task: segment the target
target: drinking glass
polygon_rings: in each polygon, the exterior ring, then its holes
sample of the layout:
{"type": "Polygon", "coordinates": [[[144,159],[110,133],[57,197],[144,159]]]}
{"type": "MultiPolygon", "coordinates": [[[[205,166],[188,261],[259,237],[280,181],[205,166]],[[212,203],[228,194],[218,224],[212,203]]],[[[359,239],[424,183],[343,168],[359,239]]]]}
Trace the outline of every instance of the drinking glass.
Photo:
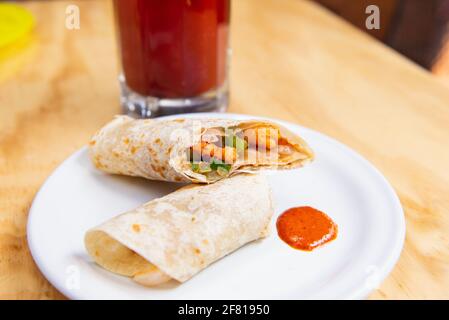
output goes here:
{"type": "Polygon", "coordinates": [[[145,118],[169,114],[226,110],[228,103],[229,28],[230,16],[230,0],[114,0],[114,5],[121,69],[119,79],[121,91],[121,104],[124,112],[133,116],[145,118]]]}

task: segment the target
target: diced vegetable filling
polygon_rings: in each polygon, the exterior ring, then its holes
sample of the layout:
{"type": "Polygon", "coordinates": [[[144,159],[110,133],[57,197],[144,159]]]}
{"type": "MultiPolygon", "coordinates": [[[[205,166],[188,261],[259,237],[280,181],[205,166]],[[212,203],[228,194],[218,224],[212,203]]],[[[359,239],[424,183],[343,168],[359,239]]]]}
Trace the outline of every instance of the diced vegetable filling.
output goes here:
{"type": "Polygon", "coordinates": [[[226,176],[229,172],[233,164],[237,161],[242,161],[246,160],[251,152],[255,151],[259,154],[273,154],[277,157],[291,155],[294,150],[287,140],[280,137],[279,129],[268,127],[256,127],[237,132],[233,129],[224,131],[216,128],[206,130],[203,134],[201,142],[189,148],[188,157],[193,172],[204,174],[217,174],[221,176],[226,176]]]}

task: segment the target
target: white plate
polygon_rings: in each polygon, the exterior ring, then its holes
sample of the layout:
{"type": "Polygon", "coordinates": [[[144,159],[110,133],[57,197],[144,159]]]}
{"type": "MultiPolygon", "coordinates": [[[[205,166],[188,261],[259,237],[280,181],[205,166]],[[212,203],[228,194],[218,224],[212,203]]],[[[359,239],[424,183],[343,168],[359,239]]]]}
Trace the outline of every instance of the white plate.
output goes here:
{"type": "MultiPolygon", "coordinates": [[[[93,263],[84,249],[83,238],[86,230],[118,214],[175,190],[180,185],[105,174],[93,168],[87,156],[86,148],[81,149],[60,165],[44,184],[34,199],[30,212],[28,226],[28,241],[33,256],[40,269],[53,285],[68,297],[78,299],[253,299],[365,298],[386,277],[399,257],[404,242],[405,228],[403,212],[396,194],[383,176],[367,161],[344,145],[320,133],[289,123],[277,121],[304,137],[316,153],[316,160],[302,169],[269,173],[275,201],[275,214],[271,223],[271,235],[266,239],[249,244],[213,264],[185,283],[178,285],[172,283],[160,288],[147,288],[139,286],[126,277],[117,276],[102,269],[93,263]],[[289,207],[309,205],[327,213],[340,227],[337,239],[310,253],[292,249],[278,238],[275,226],[276,217],[289,207]]],[[[194,114],[187,117],[215,117],[244,119],[249,117],[235,114],[194,114]]]]}

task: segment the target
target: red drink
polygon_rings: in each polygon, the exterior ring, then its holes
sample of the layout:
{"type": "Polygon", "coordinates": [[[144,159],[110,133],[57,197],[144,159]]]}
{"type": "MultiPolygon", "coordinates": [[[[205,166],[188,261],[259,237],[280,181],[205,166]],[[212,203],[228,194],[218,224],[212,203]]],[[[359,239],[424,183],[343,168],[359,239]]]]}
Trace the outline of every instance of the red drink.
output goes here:
{"type": "Polygon", "coordinates": [[[118,29],[122,63],[122,67],[127,87],[140,95],[168,99],[196,97],[219,88],[225,83],[226,75],[230,5],[230,0],[115,0],[116,17],[118,29]]]}

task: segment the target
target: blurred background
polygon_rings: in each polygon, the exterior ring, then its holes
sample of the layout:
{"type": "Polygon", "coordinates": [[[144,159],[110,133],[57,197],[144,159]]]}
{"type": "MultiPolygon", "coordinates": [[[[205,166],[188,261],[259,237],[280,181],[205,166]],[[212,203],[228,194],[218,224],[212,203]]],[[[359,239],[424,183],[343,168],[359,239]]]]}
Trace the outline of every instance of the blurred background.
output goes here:
{"type": "MultiPolygon", "coordinates": [[[[308,0],[318,3],[366,33],[377,39],[439,77],[449,84],[449,0],[308,0]],[[380,28],[368,30],[365,25],[367,15],[365,11],[368,5],[376,5],[380,10],[380,28]]],[[[0,46],[0,58],[6,54],[7,48],[0,46]]],[[[28,2],[25,0],[16,1],[0,1],[0,3],[10,2],[21,3],[28,2]]],[[[10,30],[0,28],[0,33],[10,32],[10,30]]],[[[59,0],[39,0],[50,2],[56,2],[59,0]]],[[[7,34],[0,34],[1,38],[7,34]]]]}
{"type": "MultiPolygon", "coordinates": [[[[449,0],[310,0],[318,3],[347,21],[366,33],[377,39],[439,77],[444,83],[449,84],[449,0]],[[367,15],[365,11],[368,5],[376,5],[380,10],[380,28],[368,30],[365,25],[367,15]]],[[[0,46],[0,59],[8,54],[8,48],[0,46]]],[[[10,30],[0,28],[0,37],[5,37],[10,30]]],[[[0,1],[0,3],[7,2],[23,3],[28,1],[18,0],[20,1],[0,1]]],[[[59,0],[40,0],[42,1],[55,2],[59,0]]]]}
{"type": "Polygon", "coordinates": [[[449,0],[314,0],[369,34],[433,73],[443,78],[449,85],[449,0]],[[377,5],[380,10],[380,29],[367,30],[365,26],[366,15],[365,10],[368,5],[377,5]]]}

